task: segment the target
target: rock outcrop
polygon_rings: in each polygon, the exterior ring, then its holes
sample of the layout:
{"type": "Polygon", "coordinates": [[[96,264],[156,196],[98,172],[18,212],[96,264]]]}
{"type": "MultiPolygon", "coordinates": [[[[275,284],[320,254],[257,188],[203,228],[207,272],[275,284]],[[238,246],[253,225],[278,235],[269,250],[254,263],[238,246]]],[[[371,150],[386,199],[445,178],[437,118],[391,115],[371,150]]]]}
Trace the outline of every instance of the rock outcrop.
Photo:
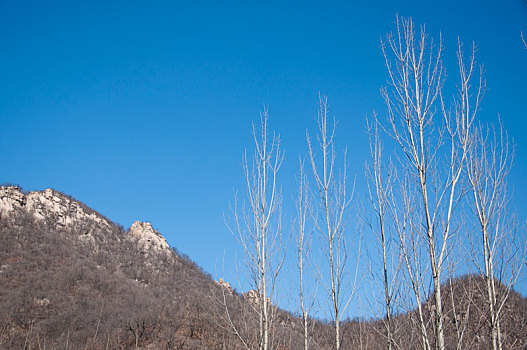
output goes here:
{"type": "MultiPolygon", "coordinates": [[[[24,193],[20,187],[14,186],[0,186],[0,220],[8,221],[23,215],[40,224],[50,226],[59,231],[71,232],[78,235],[79,239],[90,244],[96,244],[96,236],[108,231],[116,225],[109,220],[75,199],[49,188],[42,191],[35,191],[24,193]]],[[[170,248],[164,237],[147,222],[136,221],[123,238],[135,241],[143,251],[154,252],[164,251],[168,252],[170,248]]]]}
{"type": "Polygon", "coordinates": [[[145,249],[151,249],[160,250],[169,249],[169,246],[164,237],[156,230],[152,226],[150,222],[145,222],[135,221],[129,230],[129,234],[136,239],[139,245],[145,249]]]}
{"type": "MultiPolygon", "coordinates": [[[[258,291],[254,290],[250,290],[242,295],[254,308],[259,308],[260,305],[261,295],[258,291]]],[[[271,300],[268,296],[267,301],[268,305],[272,305],[271,300]]]]}
{"type": "Polygon", "coordinates": [[[26,194],[19,187],[13,186],[0,186],[0,217],[6,219],[22,214],[29,214],[35,221],[46,222],[51,225],[55,225],[60,228],[76,228],[89,224],[93,227],[104,229],[112,226],[111,222],[83,204],[61,193],[49,188],[43,191],[33,191],[26,194]]]}
{"type": "Polygon", "coordinates": [[[216,284],[220,286],[220,287],[228,293],[226,294],[232,295],[233,293],[233,289],[229,283],[225,281],[221,278],[217,281],[215,281],[216,284]]]}

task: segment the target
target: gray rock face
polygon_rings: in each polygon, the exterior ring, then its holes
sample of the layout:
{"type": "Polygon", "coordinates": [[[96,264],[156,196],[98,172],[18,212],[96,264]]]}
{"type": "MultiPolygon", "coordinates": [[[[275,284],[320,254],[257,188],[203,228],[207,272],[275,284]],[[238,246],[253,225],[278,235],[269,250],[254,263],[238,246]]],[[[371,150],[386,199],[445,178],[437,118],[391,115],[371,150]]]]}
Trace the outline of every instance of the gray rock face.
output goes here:
{"type": "Polygon", "coordinates": [[[229,283],[225,281],[221,278],[217,281],[214,282],[221,287],[230,295],[234,294],[233,293],[233,290],[229,283]]]}
{"type": "Polygon", "coordinates": [[[0,217],[5,218],[24,213],[29,214],[33,217],[35,221],[46,221],[59,227],[72,228],[81,223],[89,223],[100,228],[106,228],[111,227],[112,223],[81,203],[51,189],[47,189],[43,191],[34,191],[24,194],[20,188],[11,186],[0,186],[0,217]]]}
{"type": "Polygon", "coordinates": [[[135,221],[129,230],[129,234],[135,238],[136,238],[139,245],[146,249],[153,249],[160,250],[169,249],[169,246],[164,237],[156,230],[152,226],[150,222],[145,222],[135,221]]]}
{"type": "Polygon", "coordinates": [[[16,187],[10,187],[0,186],[0,217],[6,217],[12,212],[18,209],[23,207],[26,203],[26,199],[20,188],[16,187]]]}
{"type": "MultiPolygon", "coordinates": [[[[258,291],[254,290],[250,290],[242,295],[255,309],[259,308],[262,296],[261,295],[258,291]]],[[[267,303],[272,306],[271,301],[269,297],[267,299],[267,303]]]]}
{"type": "MultiPolygon", "coordinates": [[[[0,186],[0,220],[10,220],[20,215],[26,215],[36,222],[51,226],[60,231],[70,231],[78,234],[80,240],[92,245],[96,244],[96,236],[114,227],[113,223],[85,205],[59,192],[50,189],[25,193],[17,186],[0,186]]],[[[135,241],[139,247],[145,251],[164,251],[169,252],[170,248],[164,237],[147,222],[135,221],[124,238],[135,241]]]]}

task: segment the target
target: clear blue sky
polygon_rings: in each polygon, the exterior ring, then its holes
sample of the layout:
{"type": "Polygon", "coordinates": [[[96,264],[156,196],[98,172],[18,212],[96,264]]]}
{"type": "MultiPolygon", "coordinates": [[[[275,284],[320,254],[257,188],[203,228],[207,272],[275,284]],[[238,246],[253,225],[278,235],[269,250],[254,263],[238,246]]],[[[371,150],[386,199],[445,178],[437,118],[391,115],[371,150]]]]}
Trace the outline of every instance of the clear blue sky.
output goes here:
{"type": "Polygon", "coordinates": [[[269,105],[272,128],[281,134],[286,157],[281,176],[285,200],[290,200],[299,154],[305,152],[305,130],[313,129],[318,93],[328,94],[331,111],[339,121],[338,142],[349,149],[352,173],[357,175],[360,193],[364,162],[368,157],[365,117],[374,110],[385,111],[378,89],[387,81],[378,39],[394,28],[396,12],[426,26],[432,35],[443,32],[449,75],[455,79],[455,46],[458,34],[464,43],[477,42],[479,62],[485,66],[488,89],[480,114],[481,121],[495,120],[498,112],[516,143],[516,165],[511,176],[520,217],[527,218],[527,49],[521,45],[520,30],[527,32],[527,3],[522,0],[486,1],[304,1],[300,2],[212,1],[0,1],[0,182],[18,183],[27,190],[42,190],[50,186],[73,196],[127,228],[135,220],[149,221],[176,247],[216,276],[220,274],[223,251],[230,257],[236,244],[223,223],[223,212],[227,212],[234,189],[244,186],[240,162],[244,149],[251,146],[251,122],[257,120],[262,105],[269,105]]]}

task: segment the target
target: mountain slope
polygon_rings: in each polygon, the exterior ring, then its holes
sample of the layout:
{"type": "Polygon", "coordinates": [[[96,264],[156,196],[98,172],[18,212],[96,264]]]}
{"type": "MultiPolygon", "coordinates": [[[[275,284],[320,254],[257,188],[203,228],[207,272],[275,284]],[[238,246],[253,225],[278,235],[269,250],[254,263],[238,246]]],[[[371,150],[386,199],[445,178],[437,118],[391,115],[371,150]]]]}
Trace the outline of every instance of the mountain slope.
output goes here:
{"type": "MultiPolygon", "coordinates": [[[[0,194],[0,349],[244,349],[243,344],[233,330],[232,324],[250,348],[256,348],[258,325],[254,310],[255,293],[239,294],[222,281],[216,282],[187,257],[170,248],[163,237],[148,223],[135,222],[128,231],[74,199],[52,189],[26,193],[16,186],[1,186],[0,194]]],[[[470,311],[463,341],[463,348],[488,349],[488,328],[482,278],[468,275],[444,287],[447,342],[453,346],[456,342],[458,331],[468,306],[470,311]],[[450,298],[450,285],[454,292],[450,298]]],[[[512,292],[504,310],[503,330],[506,348],[525,348],[527,341],[527,300],[512,292]]],[[[345,322],[342,327],[343,336],[342,349],[383,349],[385,345],[382,320],[345,322]]],[[[287,312],[275,308],[275,322],[272,331],[273,349],[302,349],[300,320],[287,312]]],[[[415,310],[395,317],[396,338],[401,347],[409,349],[420,348],[420,335],[415,324],[415,310]]],[[[311,333],[313,346],[320,349],[331,349],[331,324],[313,320],[311,333]]],[[[430,303],[425,303],[424,309],[429,310],[430,303]]]]}
{"type": "Polygon", "coordinates": [[[202,314],[219,313],[211,291],[220,288],[197,265],[169,248],[164,239],[147,223],[136,222],[128,232],[74,199],[52,190],[24,193],[17,187],[1,187],[0,192],[0,238],[3,243],[0,255],[0,348],[20,348],[31,345],[31,349],[46,343],[48,348],[130,348],[146,344],[155,349],[169,348],[206,349],[220,348],[207,340],[223,337],[228,341],[229,335],[202,314]]]}

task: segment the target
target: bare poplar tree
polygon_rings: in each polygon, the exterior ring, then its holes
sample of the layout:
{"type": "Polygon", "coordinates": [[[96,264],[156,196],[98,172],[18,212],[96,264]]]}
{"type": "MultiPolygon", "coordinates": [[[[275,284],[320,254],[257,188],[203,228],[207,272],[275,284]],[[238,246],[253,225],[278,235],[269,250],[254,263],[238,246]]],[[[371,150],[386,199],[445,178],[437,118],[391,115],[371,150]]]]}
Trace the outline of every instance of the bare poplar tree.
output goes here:
{"type": "Polygon", "coordinates": [[[500,326],[500,320],[501,312],[511,289],[518,277],[523,263],[521,251],[514,247],[515,239],[514,217],[508,209],[510,198],[507,186],[507,178],[512,166],[514,152],[506,132],[500,122],[497,136],[493,126],[475,128],[473,135],[472,142],[467,164],[467,173],[471,187],[472,203],[481,232],[480,240],[481,244],[477,254],[482,260],[476,258],[475,261],[481,261],[483,266],[478,265],[478,269],[485,278],[492,342],[492,349],[501,350],[503,344],[500,326]]]}
{"type": "MultiPolygon", "coordinates": [[[[234,224],[228,227],[243,247],[245,253],[246,265],[253,289],[256,293],[256,298],[251,306],[257,315],[259,327],[257,340],[258,350],[266,350],[274,348],[271,332],[273,324],[275,309],[271,303],[275,293],[276,282],[284,260],[284,252],[281,236],[282,229],[281,222],[282,198],[277,182],[277,175],[283,160],[283,154],[280,149],[280,140],[278,136],[270,135],[269,128],[269,116],[266,108],[260,115],[260,123],[258,128],[253,124],[253,135],[255,151],[251,162],[245,154],[243,161],[243,168],[245,177],[248,205],[239,212],[236,204],[233,211],[234,224]]],[[[248,342],[244,341],[245,346],[249,349],[248,342]]],[[[241,337],[239,332],[235,329],[236,334],[241,337]]]]}
{"type": "Polygon", "coordinates": [[[296,202],[297,213],[296,230],[297,255],[299,275],[299,290],[300,308],[302,316],[303,344],[304,350],[308,350],[310,346],[309,327],[309,311],[312,305],[313,304],[306,301],[304,278],[305,274],[305,267],[306,261],[309,255],[310,245],[310,236],[306,234],[306,221],[308,217],[309,204],[307,179],[304,170],[304,162],[300,160],[300,169],[298,189],[298,194],[296,202]]]}
{"type": "MultiPolygon", "coordinates": [[[[459,91],[454,100],[452,108],[445,107],[442,91],[445,78],[445,70],[442,63],[442,47],[441,38],[437,44],[427,36],[424,26],[417,32],[412,20],[397,17],[397,33],[388,35],[382,43],[382,49],[389,77],[388,82],[389,87],[382,90],[388,111],[388,126],[384,128],[397,143],[401,152],[399,159],[408,179],[407,185],[416,186],[420,197],[420,205],[416,206],[410,221],[410,230],[404,232],[422,237],[411,239],[412,244],[425,244],[427,250],[430,278],[433,288],[434,305],[433,312],[433,322],[435,330],[435,347],[441,350],[445,349],[443,309],[441,295],[441,281],[445,260],[449,253],[454,212],[462,194],[459,187],[470,143],[470,131],[480,100],[484,86],[481,78],[474,94],[471,90],[470,82],[474,69],[474,50],[467,66],[463,57],[461,44],[458,48],[458,59],[460,76],[459,91]],[[416,219],[421,221],[412,223],[416,219]]],[[[415,246],[406,246],[402,253],[407,255],[405,259],[413,259],[414,268],[406,268],[411,275],[416,302],[420,302],[420,288],[418,279],[422,279],[422,268],[415,269],[420,250],[415,246]]],[[[426,333],[426,324],[421,324],[422,330],[426,333]]],[[[429,343],[425,338],[424,344],[429,343]]]]}
{"type": "MultiPolygon", "coordinates": [[[[344,289],[350,277],[347,273],[348,257],[348,247],[346,243],[346,227],[344,221],[344,217],[348,210],[352,197],[352,192],[348,192],[346,155],[344,152],[344,160],[340,175],[336,173],[335,161],[336,157],[335,146],[335,120],[329,120],[327,100],[326,96],[320,96],[317,121],[318,127],[318,134],[317,138],[320,154],[316,153],[315,146],[307,134],[308,153],[315,184],[313,206],[313,224],[321,239],[328,271],[317,271],[317,279],[324,291],[328,294],[332,307],[332,320],[334,324],[334,344],[336,350],[340,349],[341,340],[340,325],[341,319],[351,300],[355,290],[357,279],[357,269],[349,290],[344,289]]],[[[358,268],[358,259],[355,267],[358,268]]]]}
{"type": "MultiPolygon", "coordinates": [[[[425,244],[423,244],[424,237],[419,231],[421,227],[421,223],[415,214],[418,210],[417,206],[418,192],[415,186],[408,186],[411,182],[410,177],[407,171],[403,171],[392,196],[389,197],[389,209],[393,222],[393,226],[397,236],[402,260],[402,264],[405,268],[406,272],[403,276],[407,279],[414,298],[416,313],[410,313],[410,319],[419,332],[423,350],[431,350],[431,341],[428,332],[428,324],[423,303],[428,293],[425,277],[428,273],[428,265],[423,262],[423,257],[426,253],[425,244]]],[[[414,304],[409,300],[407,300],[408,305],[413,309],[414,304]]]]}
{"type": "Polygon", "coordinates": [[[394,337],[393,312],[394,287],[397,277],[398,267],[399,263],[396,262],[397,266],[390,277],[389,272],[390,256],[390,251],[389,243],[393,234],[390,230],[388,221],[390,198],[393,194],[392,189],[395,174],[392,165],[384,166],[382,158],[383,153],[383,149],[379,133],[379,127],[376,115],[375,115],[372,122],[368,121],[368,130],[371,160],[371,164],[367,167],[368,189],[371,206],[375,215],[374,222],[369,225],[379,244],[381,251],[382,258],[381,275],[384,298],[385,315],[384,324],[386,332],[386,346],[388,350],[392,350],[396,345],[394,337]]]}

